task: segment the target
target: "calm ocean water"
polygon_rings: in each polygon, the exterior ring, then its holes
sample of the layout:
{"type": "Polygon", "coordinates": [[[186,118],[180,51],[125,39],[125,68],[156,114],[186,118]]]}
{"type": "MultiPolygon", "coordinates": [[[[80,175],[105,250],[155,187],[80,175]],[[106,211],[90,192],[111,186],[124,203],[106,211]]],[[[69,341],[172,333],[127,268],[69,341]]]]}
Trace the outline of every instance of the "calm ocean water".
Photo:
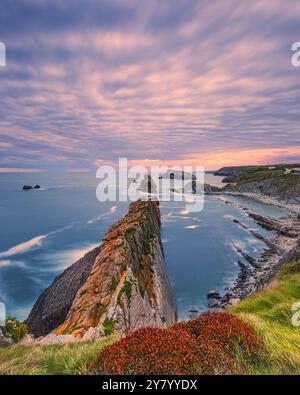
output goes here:
{"type": "MultiPolygon", "coordinates": [[[[41,292],[52,282],[55,277],[89,250],[99,244],[108,227],[127,211],[127,203],[100,203],[96,198],[96,189],[97,181],[94,174],[13,173],[0,173],[0,296],[6,303],[7,313],[20,319],[26,318],[33,304],[41,292]],[[24,184],[40,184],[43,189],[25,192],[21,189],[24,184]]],[[[183,203],[167,202],[161,203],[162,221],[162,233],[167,267],[177,302],[179,319],[187,318],[189,307],[194,306],[202,311],[206,309],[206,295],[208,290],[217,288],[221,290],[229,284],[238,272],[237,260],[240,259],[232,245],[237,244],[257,258],[266,246],[249,233],[232,222],[232,217],[238,218],[252,228],[259,229],[262,234],[269,235],[267,231],[262,230],[239,209],[225,204],[214,197],[206,197],[203,211],[198,213],[187,212],[183,203]]],[[[243,204],[248,205],[253,210],[275,217],[286,216],[286,210],[245,200],[243,204]]],[[[206,175],[206,183],[220,185],[222,178],[206,175]]]]}

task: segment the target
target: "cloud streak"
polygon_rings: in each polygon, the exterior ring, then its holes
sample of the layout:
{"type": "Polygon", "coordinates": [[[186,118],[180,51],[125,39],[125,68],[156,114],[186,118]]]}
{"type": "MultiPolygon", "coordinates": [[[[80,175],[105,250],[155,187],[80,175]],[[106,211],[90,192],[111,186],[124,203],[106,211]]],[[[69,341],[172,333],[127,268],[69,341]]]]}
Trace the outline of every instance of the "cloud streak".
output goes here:
{"type": "Polygon", "coordinates": [[[60,0],[48,1],[20,0],[11,8],[12,1],[2,0],[0,7],[0,37],[7,45],[7,67],[0,70],[0,99],[2,110],[0,122],[0,167],[56,169],[88,168],[100,162],[115,161],[120,155],[141,163],[145,159],[156,162],[164,161],[203,165],[210,168],[229,164],[297,161],[300,149],[300,70],[291,66],[291,42],[299,41],[300,33],[299,21],[300,9],[299,3],[292,1],[216,1],[174,0],[143,2],[133,0],[93,1],[74,1],[74,7],[60,0]]]}

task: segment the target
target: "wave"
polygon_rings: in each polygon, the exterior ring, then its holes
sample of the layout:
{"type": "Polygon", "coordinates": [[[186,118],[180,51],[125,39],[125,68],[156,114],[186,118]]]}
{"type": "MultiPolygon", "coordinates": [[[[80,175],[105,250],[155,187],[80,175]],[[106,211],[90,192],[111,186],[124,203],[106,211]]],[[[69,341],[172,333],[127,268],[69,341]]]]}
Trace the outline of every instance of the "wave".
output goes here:
{"type": "Polygon", "coordinates": [[[199,227],[201,225],[189,225],[184,228],[186,229],[195,229],[199,227]]]}
{"type": "Polygon", "coordinates": [[[44,239],[50,236],[69,229],[73,226],[73,223],[71,224],[56,230],[44,235],[40,235],[22,243],[18,244],[3,252],[0,252],[0,259],[2,258],[6,258],[11,257],[18,254],[23,254],[31,250],[40,248],[42,246],[44,239]]]}
{"type": "Polygon", "coordinates": [[[0,260],[0,268],[9,266],[11,265],[11,261],[9,260],[0,260]]]}
{"type": "Polygon", "coordinates": [[[0,260],[0,268],[6,267],[13,266],[21,268],[25,268],[26,266],[24,262],[14,261],[12,261],[8,259],[4,260],[0,260]]]}
{"type": "Polygon", "coordinates": [[[186,215],[190,214],[190,211],[186,209],[181,211],[178,213],[182,215],[186,215]]]}
{"type": "Polygon", "coordinates": [[[117,205],[113,206],[109,209],[110,210],[106,212],[97,217],[92,219],[87,222],[89,224],[93,224],[98,221],[102,219],[111,214],[115,213],[118,207],[117,205]]]}
{"type": "Polygon", "coordinates": [[[56,252],[46,250],[44,254],[44,251],[42,257],[43,263],[43,267],[38,270],[44,273],[54,273],[61,272],[67,268],[71,264],[78,261],[81,258],[87,253],[102,244],[98,242],[96,243],[85,242],[87,243],[80,243],[82,244],[76,243],[70,245],[65,249],[61,249],[54,251],[56,252]],[[52,264],[55,262],[55,265],[52,264]]]}
{"type": "Polygon", "coordinates": [[[98,221],[105,217],[107,214],[108,213],[104,214],[103,214],[93,219],[88,221],[87,223],[89,224],[93,224],[98,221]]]}
{"type": "Polygon", "coordinates": [[[14,246],[6,251],[0,253],[0,258],[5,258],[13,256],[19,254],[21,254],[33,249],[38,248],[41,246],[43,241],[47,235],[42,235],[35,237],[27,241],[14,246]]]}

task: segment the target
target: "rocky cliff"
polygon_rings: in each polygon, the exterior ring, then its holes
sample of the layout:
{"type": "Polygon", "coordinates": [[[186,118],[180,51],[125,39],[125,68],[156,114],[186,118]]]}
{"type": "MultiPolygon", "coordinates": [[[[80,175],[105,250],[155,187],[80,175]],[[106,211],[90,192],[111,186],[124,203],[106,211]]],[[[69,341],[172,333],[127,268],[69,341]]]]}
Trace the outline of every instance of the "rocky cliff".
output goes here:
{"type": "MultiPolygon", "coordinates": [[[[176,307],[172,291],[165,268],[162,243],[160,237],[160,213],[157,201],[138,201],[130,204],[128,214],[110,228],[94,258],[88,274],[77,290],[71,302],[64,306],[64,318],[53,332],[59,335],[71,334],[80,339],[90,328],[101,328],[101,330],[113,330],[119,333],[144,326],[163,327],[171,325],[176,321],[176,307]]],[[[44,321],[47,320],[47,311],[43,310],[50,304],[38,301],[29,317],[28,322],[31,329],[39,326],[39,319],[45,315],[44,321]]],[[[52,287],[57,283],[57,279],[45,292],[44,300],[50,294],[54,298],[54,293],[62,299],[62,305],[64,297],[59,295],[60,290],[52,287]]],[[[54,329],[52,324],[50,329],[54,329]]]]}
{"type": "Polygon", "coordinates": [[[246,180],[240,179],[236,184],[232,186],[230,185],[225,187],[225,191],[229,191],[247,193],[254,193],[261,194],[272,197],[276,198],[286,203],[300,204],[300,176],[296,175],[288,174],[286,175],[271,175],[263,179],[251,180],[246,180]]]}
{"type": "Polygon", "coordinates": [[[78,289],[84,284],[100,251],[100,247],[97,247],[88,253],[82,258],[69,267],[60,275],[52,283],[40,296],[32,309],[26,322],[28,325],[30,333],[34,334],[36,336],[43,336],[47,334],[63,323],[69,311],[78,289]]]}
{"type": "Polygon", "coordinates": [[[269,196],[288,203],[300,203],[300,179],[299,175],[287,174],[286,170],[293,166],[300,167],[299,164],[290,165],[279,164],[281,165],[265,166],[255,166],[233,167],[222,168],[213,174],[228,176],[222,181],[231,183],[223,188],[224,191],[228,191],[244,193],[254,193],[269,196]]]}

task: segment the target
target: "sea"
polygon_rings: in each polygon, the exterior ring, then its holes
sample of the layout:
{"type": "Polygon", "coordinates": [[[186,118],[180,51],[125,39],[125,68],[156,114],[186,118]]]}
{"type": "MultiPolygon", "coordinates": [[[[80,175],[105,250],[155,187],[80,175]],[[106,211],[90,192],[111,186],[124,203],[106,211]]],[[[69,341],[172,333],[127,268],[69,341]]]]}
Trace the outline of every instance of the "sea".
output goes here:
{"type": "MultiPolygon", "coordinates": [[[[128,202],[99,202],[96,196],[96,188],[98,184],[95,173],[44,173],[0,173],[0,300],[5,304],[7,315],[22,320],[26,319],[34,303],[43,290],[51,284],[55,277],[90,250],[101,243],[102,238],[110,226],[127,212],[128,202]],[[26,191],[21,190],[24,184],[33,185],[39,184],[42,189],[26,191]]],[[[179,320],[187,319],[192,306],[200,312],[207,310],[207,292],[212,289],[223,291],[232,284],[239,271],[237,261],[242,260],[234,247],[236,244],[254,257],[259,257],[266,247],[248,231],[233,222],[234,217],[267,237],[271,237],[273,233],[263,229],[248,217],[241,208],[228,204],[213,196],[205,196],[203,210],[199,212],[189,212],[184,202],[160,202],[162,220],[162,237],[167,269],[176,300],[179,320]]],[[[234,202],[264,215],[276,218],[288,216],[287,210],[277,207],[256,202],[250,199],[231,197],[234,202]]],[[[222,185],[222,177],[206,174],[204,182],[218,186],[222,185]]]]}

